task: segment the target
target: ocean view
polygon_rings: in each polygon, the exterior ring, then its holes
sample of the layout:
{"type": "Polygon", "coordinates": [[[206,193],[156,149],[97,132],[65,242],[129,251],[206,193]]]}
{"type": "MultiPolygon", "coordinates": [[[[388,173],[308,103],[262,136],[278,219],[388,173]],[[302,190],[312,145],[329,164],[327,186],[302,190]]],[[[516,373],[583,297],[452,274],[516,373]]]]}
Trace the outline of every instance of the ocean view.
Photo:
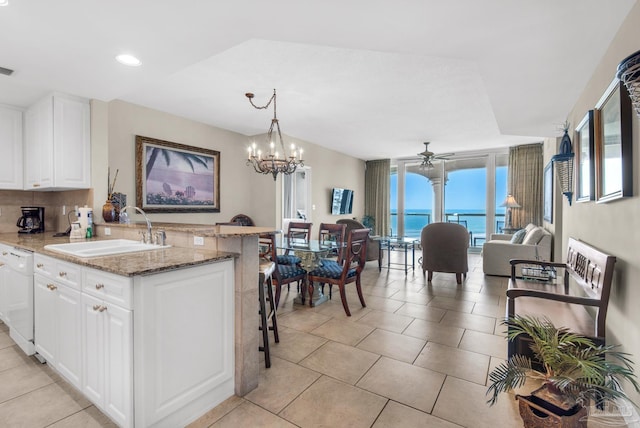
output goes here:
{"type": "MultiPolygon", "coordinates": [[[[469,209],[467,210],[446,211],[449,221],[455,221],[459,219],[461,224],[466,226],[469,231],[473,233],[474,237],[486,234],[486,215],[484,210],[477,210],[469,209]]],[[[432,209],[408,209],[405,213],[405,231],[404,235],[408,237],[419,237],[421,232],[422,228],[433,221],[432,209]]],[[[393,236],[397,234],[397,210],[391,209],[391,227],[393,236]]],[[[496,214],[496,220],[500,221],[504,221],[504,215],[496,214]]]]}
{"type": "Polygon", "coordinates": [[[496,230],[496,222],[504,222],[505,209],[499,206],[505,199],[507,195],[507,175],[506,157],[496,166],[493,186],[495,190],[494,197],[496,214],[488,232],[486,223],[487,189],[487,172],[482,161],[478,161],[477,166],[468,165],[464,168],[447,170],[446,177],[446,184],[441,190],[444,195],[434,195],[434,184],[425,175],[407,171],[404,177],[404,191],[398,192],[401,188],[397,172],[392,172],[390,179],[390,205],[391,211],[390,227],[392,235],[397,236],[399,220],[397,214],[399,202],[403,200],[404,212],[404,229],[403,233],[404,237],[419,238],[422,230],[426,225],[435,221],[433,209],[435,198],[441,198],[445,215],[441,221],[457,222],[466,227],[471,234],[471,243],[481,246],[485,237],[496,230]]]}

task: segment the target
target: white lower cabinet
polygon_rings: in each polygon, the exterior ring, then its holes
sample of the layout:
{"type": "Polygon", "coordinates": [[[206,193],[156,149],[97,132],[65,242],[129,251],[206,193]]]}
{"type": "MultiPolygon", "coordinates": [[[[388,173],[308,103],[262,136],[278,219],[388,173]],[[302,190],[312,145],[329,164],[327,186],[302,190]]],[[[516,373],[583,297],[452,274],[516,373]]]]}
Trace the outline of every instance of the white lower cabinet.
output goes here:
{"type": "Polygon", "coordinates": [[[47,362],[51,366],[56,367],[56,350],[57,346],[56,339],[56,316],[57,310],[56,308],[57,292],[54,288],[52,291],[53,284],[45,278],[40,275],[34,275],[34,328],[35,332],[34,339],[36,352],[40,354],[47,362]]]}
{"type": "Polygon", "coordinates": [[[133,389],[132,366],[133,362],[132,345],[133,338],[132,311],[87,294],[83,292],[82,299],[82,345],[83,379],[82,391],[94,404],[109,416],[119,425],[124,427],[133,426],[133,389]]]}
{"type": "Polygon", "coordinates": [[[234,272],[232,259],[220,262],[172,271],[160,274],[134,278],[134,334],[135,423],[136,427],[175,427],[184,426],[234,394],[234,272]]]}
{"type": "Polygon", "coordinates": [[[37,254],[34,280],[36,351],[120,427],[169,427],[184,426],[234,394],[234,276],[233,259],[145,276],[126,277],[72,264],[37,254]]]}
{"type": "Polygon", "coordinates": [[[77,388],[81,388],[81,313],[80,309],[81,295],[79,291],[43,276],[36,274],[34,280],[35,350],[68,381],[77,388]]]}

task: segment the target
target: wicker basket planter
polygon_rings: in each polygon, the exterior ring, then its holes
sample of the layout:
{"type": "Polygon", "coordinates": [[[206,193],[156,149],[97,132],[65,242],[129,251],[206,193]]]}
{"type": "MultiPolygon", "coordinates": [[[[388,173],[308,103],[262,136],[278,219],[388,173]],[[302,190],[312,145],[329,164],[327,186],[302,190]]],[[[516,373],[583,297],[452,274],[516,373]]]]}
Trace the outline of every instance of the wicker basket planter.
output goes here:
{"type": "Polygon", "coordinates": [[[617,69],[616,77],[621,80],[627,89],[636,112],[640,117],[640,51],[638,51],[624,59],[618,66],[617,69]]]}
{"type": "Polygon", "coordinates": [[[561,401],[561,398],[552,394],[544,386],[532,392],[530,396],[524,396],[516,395],[519,405],[519,412],[524,424],[524,428],[587,428],[587,420],[588,412],[586,408],[578,404],[561,401]]]}

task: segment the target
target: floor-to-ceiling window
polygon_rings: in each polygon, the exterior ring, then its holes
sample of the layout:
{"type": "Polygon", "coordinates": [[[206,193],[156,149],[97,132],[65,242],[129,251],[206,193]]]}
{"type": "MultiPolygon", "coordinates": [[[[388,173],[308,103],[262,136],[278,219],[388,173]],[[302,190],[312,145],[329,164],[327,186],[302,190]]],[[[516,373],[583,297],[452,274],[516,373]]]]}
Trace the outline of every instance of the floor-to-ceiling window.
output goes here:
{"type": "Polygon", "coordinates": [[[391,231],[393,235],[413,237],[419,237],[421,229],[428,223],[442,221],[454,221],[464,225],[471,233],[470,245],[480,247],[488,235],[494,232],[504,219],[504,208],[499,207],[506,197],[506,182],[508,162],[508,155],[504,153],[484,152],[477,154],[458,154],[447,159],[434,161],[432,166],[426,167],[421,165],[419,160],[398,160],[392,165],[391,176],[391,231]]]}
{"type": "Polygon", "coordinates": [[[446,181],[444,195],[444,202],[445,221],[462,224],[470,233],[470,242],[472,246],[480,244],[485,237],[487,214],[486,204],[487,198],[487,175],[486,156],[445,161],[445,167],[446,181]]]}
{"type": "Polygon", "coordinates": [[[495,176],[495,219],[496,217],[494,232],[497,233],[502,233],[502,229],[504,226],[506,208],[499,206],[505,201],[507,194],[507,184],[508,162],[508,155],[506,154],[496,155],[495,176]]]}
{"type": "Polygon", "coordinates": [[[400,162],[391,168],[391,228],[390,233],[394,236],[401,236],[418,237],[423,227],[434,221],[434,210],[437,206],[434,199],[434,191],[429,178],[420,167],[419,162],[413,161],[409,162],[400,162]]]}

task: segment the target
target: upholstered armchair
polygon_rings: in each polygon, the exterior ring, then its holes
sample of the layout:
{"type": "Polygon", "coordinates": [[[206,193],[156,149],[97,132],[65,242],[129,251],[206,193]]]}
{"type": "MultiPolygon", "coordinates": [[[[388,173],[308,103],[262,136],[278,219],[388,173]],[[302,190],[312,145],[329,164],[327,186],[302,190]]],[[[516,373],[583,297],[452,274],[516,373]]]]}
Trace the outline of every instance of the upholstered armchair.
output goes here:
{"type": "Polygon", "coordinates": [[[432,280],[433,272],[456,273],[456,280],[458,284],[462,284],[462,276],[466,277],[468,270],[468,261],[469,233],[465,227],[456,223],[432,223],[423,228],[421,234],[421,243],[423,255],[422,260],[422,266],[423,274],[428,271],[428,281],[432,280]]]}
{"type": "MultiPolygon", "coordinates": [[[[369,237],[366,249],[366,261],[378,260],[380,253],[380,242],[369,237]]],[[[336,222],[338,224],[345,224],[346,226],[345,236],[348,236],[350,231],[358,229],[364,229],[365,227],[362,223],[356,220],[352,219],[341,219],[336,222]]]]}

